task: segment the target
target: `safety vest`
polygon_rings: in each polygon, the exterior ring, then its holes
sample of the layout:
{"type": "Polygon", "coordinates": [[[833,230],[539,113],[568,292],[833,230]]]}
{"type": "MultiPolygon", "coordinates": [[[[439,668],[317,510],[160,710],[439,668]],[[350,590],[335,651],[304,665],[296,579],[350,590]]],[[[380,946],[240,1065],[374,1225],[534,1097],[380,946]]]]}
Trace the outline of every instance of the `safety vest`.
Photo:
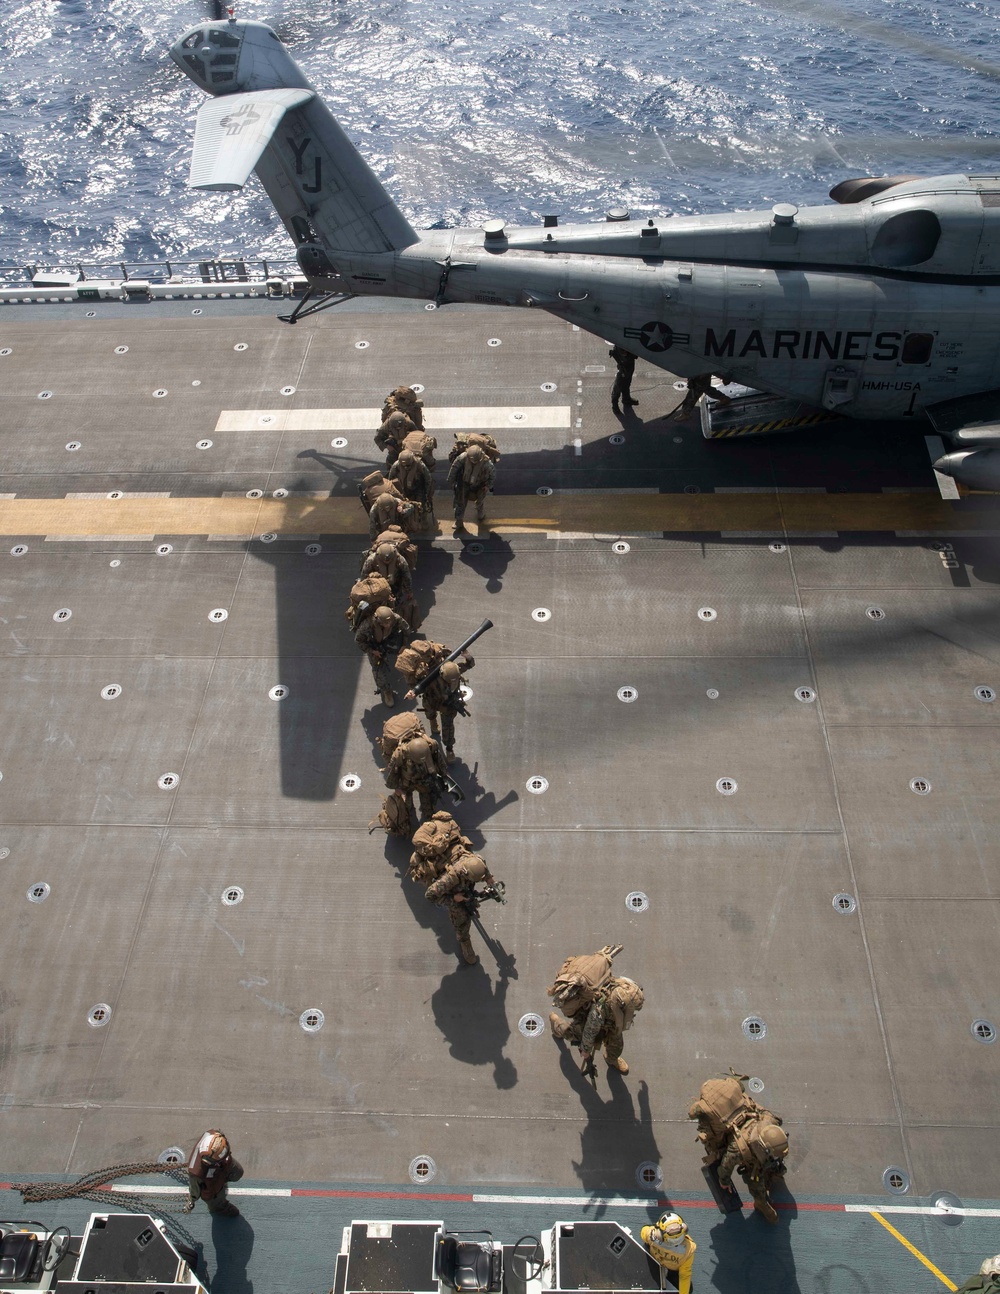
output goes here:
{"type": "Polygon", "coordinates": [[[660,1243],[655,1243],[650,1240],[650,1235],[655,1228],[648,1226],[642,1228],[640,1234],[642,1240],[648,1247],[651,1257],[660,1265],[668,1270],[678,1272],[679,1294],[689,1294],[693,1260],[697,1245],[689,1235],[685,1235],[677,1248],[668,1247],[660,1243]]]}

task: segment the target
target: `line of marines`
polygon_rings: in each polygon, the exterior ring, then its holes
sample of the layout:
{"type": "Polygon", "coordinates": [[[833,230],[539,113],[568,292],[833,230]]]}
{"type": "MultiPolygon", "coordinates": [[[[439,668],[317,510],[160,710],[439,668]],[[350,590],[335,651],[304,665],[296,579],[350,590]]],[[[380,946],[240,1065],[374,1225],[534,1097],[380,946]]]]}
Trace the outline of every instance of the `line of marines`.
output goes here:
{"type": "MultiPolygon", "coordinates": [[[[346,614],[356,641],[371,665],[376,691],[387,708],[395,707],[392,666],[405,682],[405,700],[421,699],[429,733],[414,710],[389,716],[378,742],[388,794],[369,828],[412,839],[408,878],[424,886],[425,898],[446,908],[465,964],[478,963],[470,936],[483,897],[503,899],[503,888],[451,814],[436,807],[449,788],[448,766],[455,761],[455,716],[467,714],[462,679],[476,664],[471,654],[418,636],[422,619],[411,587],[418,554],[412,533],[434,528],[434,438],[423,429],[423,405],[413,388],[397,387],[387,397],[374,443],[387,454],[387,473],[372,472],[358,488],[369,515],[369,546],[346,614]],[[416,824],[413,795],[418,796],[422,821],[416,824]]],[[[757,1212],[770,1224],[779,1220],[769,1192],[785,1174],[789,1143],[780,1117],[759,1104],[746,1092],[747,1075],[730,1074],[705,1081],[687,1116],[697,1124],[706,1176],[723,1211],[740,1207],[731,1181],[734,1173],[744,1178],[757,1212]]],[[[547,993],[559,1009],[548,1016],[553,1039],[579,1049],[581,1071],[593,1077],[594,1055],[602,1049],[609,1068],[624,1076],[630,1069],[623,1056],[624,1036],[644,1004],[643,989],[632,978],[614,973],[613,960],[622,950],[620,943],[565,959],[547,993]]],[[[447,481],[454,488],[455,534],[464,529],[464,510],[472,501],[479,522],[485,521],[485,497],[493,485],[499,453],[493,437],[456,432],[447,481]]],[[[199,1198],[217,1216],[236,1217],[240,1211],[228,1200],[227,1185],[244,1175],[223,1133],[211,1128],[198,1140],[187,1163],[191,1209],[199,1198]]],[[[683,1294],[689,1294],[696,1244],[681,1216],[671,1210],[640,1230],[641,1241],[683,1294]]],[[[988,1259],[960,1291],[1000,1293],[1000,1257],[988,1259]]],[[[614,397],[630,405],[629,379],[620,362],[614,397]]]]}

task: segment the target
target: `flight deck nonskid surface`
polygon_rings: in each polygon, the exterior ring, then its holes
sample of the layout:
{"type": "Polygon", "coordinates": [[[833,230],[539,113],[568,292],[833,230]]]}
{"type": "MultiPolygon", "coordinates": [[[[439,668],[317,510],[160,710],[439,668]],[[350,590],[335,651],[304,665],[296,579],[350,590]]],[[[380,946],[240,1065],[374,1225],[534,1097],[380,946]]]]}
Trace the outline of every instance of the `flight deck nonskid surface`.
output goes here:
{"type": "MultiPolygon", "coordinates": [[[[330,313],[290,329],[264,317],[57,319],[40,308],[0,317],[3,418],[0,427],[0,829],[8,920],[0,958],[6,1044],[0,1076],[4,1175],[63,1174],[148,1158],[221,1125],[253,1180],[392,1186],[422,1154],[437,1167],[428,1190],[635,1195],[640,1164],[659,1165],[664,1197],[706,1198],[687,1108],[703,1079],[731,1065],[758,1078],[789,1131],[791,1195],[921,1204],[943,1189],[967,1202],[992,1197],[1000,1142],[995,1099],[999,1046],[976,1040],[974,1021],[998,1021],[996,775],[1000,680],[997,627],[1000,521],[992,498],[939,499],[920,427],[839,426],[765,441],[715,444],[663,417],[682,399],[668,375],[639,365],[637,420],[617,421],[607,405],[613,366],[600,342],[546,316],[484,311],[330,313]],[[428,635],[454,645],[488,615],[497,626],[478,646],[470,720],[459,720],[460,821],[508,888],[509,905],[483,914],[515,968],[460,966],[449,924],[403,877],[408,850],[366,833],[381,787],[371,743],[384,715],[341,617],[366,534],[353,483],[377,462],[369,431],[218,430],[222,412],[372,408],[397,382],[422,382],[430,430],[436,406],[506,409],[492,533],[452,539],[447,494],[437,495],[443,537],[422,545],[416,580],[428,635]],[[584,1083],[550,1037],[521,1034],[521,1016],[548,1013],[545,989],[564,956],[611,940],[626,944],[619,965],[646,988],[646,1005],[626,1041],[631,1074],[584,1083]],[[568,426],[527,427],[515,412],[567,408],[568,426]],[[910,1194],[894,1200],[881,1186],[889,1165],[910,1176],[910,1194]],[[299,1028],[307,1007],[326,1016],[318,1034],[299,1028]],[[767,1027],[757,1042],[741,1026],[754,1015],[767,1027]],[[87,1023],[96,1004],[112,1007],[108,1024],[87,1023]],[[649,897],[648,911],[625,908],[634,891],[649,897]]],[[[699,1209],[689,1220],[705,1259],[724,1220],[699,1209]]],[[[737,1289],[723,1262],[712,1278],[719,1290],[737,1289]]]]}

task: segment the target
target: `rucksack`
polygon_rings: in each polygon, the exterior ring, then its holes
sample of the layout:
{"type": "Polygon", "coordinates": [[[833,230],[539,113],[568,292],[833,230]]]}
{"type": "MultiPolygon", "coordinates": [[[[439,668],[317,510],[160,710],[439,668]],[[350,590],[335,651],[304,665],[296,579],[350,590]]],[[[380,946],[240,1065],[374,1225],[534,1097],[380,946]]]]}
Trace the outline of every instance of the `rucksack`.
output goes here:
{"type": "Polygon", "coordinates": [[[366,512],[370,512],[373,505],[381,494],[388,493],[399,498],[403,497],[394,483],[386,479],[379,469],[369,474],[360,481],[358,486],[359,496],[366,512]]]}
{"type": "Polygon", "coordinates": [[[413,819],[410,801],[400,796],[390,795],[382,798],[382,806],[377,816],[369,822],[369,836],[377,826],[382,827],[387,835],[406,838],[413,834],[413,819]]]}
{"type": "Polygon", "coordinates": [[[390,544],[403,556],[412,573],[415,568],[418,551],[416,546],[401,527],[397,525],[392,525],[377,535],[368,553],[365,554],[365,559],[382,544],[390,544]]]}
{"type": "Polygon", "coordinates": [[[433,859],[442,859],[451,852],[454,846],[459,843],[466,844],[458,825],[448,812],[438,811],[420,825],[412,837],[414,848],[420,853],[433,859]]]}
{"type": "Polygon", "coordinates": [[[496,439],[490,434],[481,432],[455,433],[455,443],[449,454],[449,463],[453,462],[456,457],[474,444],[481,447],[494,464],[499,463],[501,456],[496,439]]]}
{"type": "Polygon", "coordinates": [[[409,450],[427,466],[429,470],[433,470],[435,465],[433,452],[437,447],[437,440],[423,431],[416,430],[410,432],[403,441],[402,446],[403,451],[409,450]]]}
{"type": "Polygon", "coordinates": [[[397,654],[395,665],[397,670],[402,674],[411,687],[427,675],[433,667],[447,656],[449,650],[444,645],[425,639],[416,639],[397,654]]]}
{"type": "Polygon", "coordinates": [[[733,1076],[708,1079],[701,1087],[698,1101],[689,1109],[689,1117],[704,1121],[708,1126],[714,1139],[721,1141],[731,1132],[760,1117],[762,1112],[753,1099],[745,1092],[739,1079],[733,1076]]]}
{"type": "Polygon", "coordinates": [[[554,984],[547,989],[547,993],[559,1005],[566,1016],[573,1016],[583,1007],[591,1004],[602,990],[612,980],[612,960],[609,954],[609,945],[595,953],[572,956],[566,959],[557,974],[554,984]]]}
{"type": "Polygon", "coordinates": [[[390,758],[400,744],[418,735],[426,736],[418,714],[414,712],[398,712],[384,722],[382,736],[377,740],[384,758],[390,758]]]}
{"type": "Polygon", "coordinates": [[[488,459],[484,457],[480,462],[475,462],[467,458],[462,471],[462,480],[466,488],[476,489],[485,484],[488,478],[489,472],[488,459]]]}
{"type": "Polygon", "coordinates": [[[362,602],[367,603],[369,609],[373,611],[381,606],[392,607],[395,599],[390,585],[381,575],[371,574],[360,578],[351,588],[349,608],[345,612],[345,616],[352,625],[357,618],[357,613],[362,602]]]}

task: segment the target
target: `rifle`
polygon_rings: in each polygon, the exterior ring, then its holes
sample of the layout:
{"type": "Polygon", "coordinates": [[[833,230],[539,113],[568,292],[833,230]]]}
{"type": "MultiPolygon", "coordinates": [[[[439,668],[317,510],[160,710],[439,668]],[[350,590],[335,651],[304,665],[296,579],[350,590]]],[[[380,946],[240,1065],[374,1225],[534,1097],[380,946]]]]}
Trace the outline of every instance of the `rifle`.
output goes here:
{"type": "Polygon", "coordinates": [[[456,805],[462,803],[466,797],[458,783],[449,775],[435,773],[432,777],[432,784],[439,798],[443,798],[446,793],[456,805]]]}
{"type": "Polygon", "coordinates": [[[454,661],[473,643],[488,630],[493,627],[493,622],[487,618],[478,629],[465,640],[443,660],[437,663],[428,673],[426,677],[414,685],[412,690],[416,696],[420,696],[432,680],[436,678],[443,664],[454,661]]]}

